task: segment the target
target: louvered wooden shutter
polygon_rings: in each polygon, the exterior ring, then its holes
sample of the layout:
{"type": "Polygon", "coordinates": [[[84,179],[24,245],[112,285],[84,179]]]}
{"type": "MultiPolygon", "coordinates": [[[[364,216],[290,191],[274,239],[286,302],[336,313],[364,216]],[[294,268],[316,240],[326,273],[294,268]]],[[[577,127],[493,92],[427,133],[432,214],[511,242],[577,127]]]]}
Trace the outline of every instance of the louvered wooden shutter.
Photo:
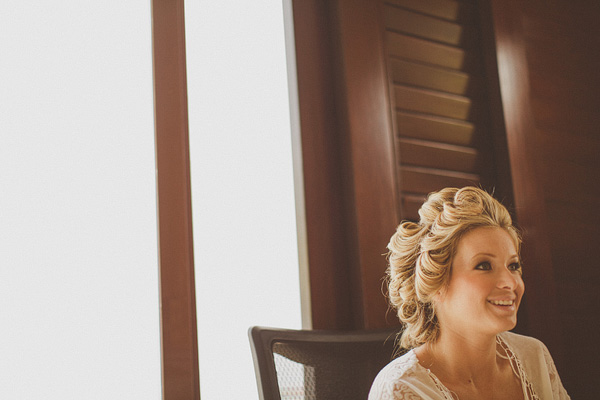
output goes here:
{"type": "Polygon", "coordinates": [[[403,219],[418,220],[417,211],[428,193],[449,186],[479,185],[494,167],[491,155],[489,134],[488,101],[483,78],[483,59],[480,48],[479,17],[474,3],[448,0],[385,0],[383,6],[391,97],[395,124],[395,144],[397,156],[397,170],[403,219]]]}

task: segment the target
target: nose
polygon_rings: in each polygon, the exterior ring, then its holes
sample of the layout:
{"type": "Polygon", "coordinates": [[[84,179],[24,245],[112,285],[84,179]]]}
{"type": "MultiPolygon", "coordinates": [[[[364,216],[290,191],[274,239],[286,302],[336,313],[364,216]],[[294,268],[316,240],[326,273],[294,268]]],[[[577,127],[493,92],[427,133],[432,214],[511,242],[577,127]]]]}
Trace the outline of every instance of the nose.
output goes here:
{"type": "Polygon", "coordinates": [[[497,286],[502,289],[514,290],[518,285],[518,280],[520,279],[520,275],[511,270],[510,271],[508,267],[504,267],[500,269],[498,278],[497,282],[497,286]]]}

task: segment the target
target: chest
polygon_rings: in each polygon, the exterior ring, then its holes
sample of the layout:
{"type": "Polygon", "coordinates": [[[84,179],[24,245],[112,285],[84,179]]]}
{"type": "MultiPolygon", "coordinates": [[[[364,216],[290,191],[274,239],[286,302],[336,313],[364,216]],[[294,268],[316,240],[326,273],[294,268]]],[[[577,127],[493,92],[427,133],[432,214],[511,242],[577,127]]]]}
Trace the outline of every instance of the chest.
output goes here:
{"type": "Polygon", "coordinates": [[[455,399],[464,400],[503,400],[507,399],[522,400],[528,400],[523,397],[523,391],[520,380],[512,372],[496,378],[493,382],[489,381],[475,385],[470,382],[462,384],[446,384],[446,388],[450,391],[455,399]]]}

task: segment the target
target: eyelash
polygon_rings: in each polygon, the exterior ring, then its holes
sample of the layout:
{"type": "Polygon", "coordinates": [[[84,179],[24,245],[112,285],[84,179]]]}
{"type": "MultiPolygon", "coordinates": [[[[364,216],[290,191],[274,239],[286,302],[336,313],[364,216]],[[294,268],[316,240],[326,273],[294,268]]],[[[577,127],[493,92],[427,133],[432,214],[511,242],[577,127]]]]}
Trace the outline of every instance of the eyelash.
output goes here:
{"type": "Polygon", "coordinates": [[[522,266],[520,262],[516,262],[509,265],[509,268],[513,267],[512,270],[515,271],[521,272],[522,270],[522,266]]]}
{"type": "MultiPolygon", "coordinates": [[[[491,270],[491,266],[489,262],[483,262],[478,264],[475,268],[477,270],[485,270],[483,271],[491,270]]],[[[511,263],[508,268],[513,271],[521,272],[522,270],[522,266],[520,262],[514,262],[516,263],[511,263]]]]}
{"type": "Polygon", "coordinates": [[[481,262],[483,263],[479,263],[475,268],[475,269],[480,270],[490,270],[491,268],[491,266],[489,262],[481,262]]]}

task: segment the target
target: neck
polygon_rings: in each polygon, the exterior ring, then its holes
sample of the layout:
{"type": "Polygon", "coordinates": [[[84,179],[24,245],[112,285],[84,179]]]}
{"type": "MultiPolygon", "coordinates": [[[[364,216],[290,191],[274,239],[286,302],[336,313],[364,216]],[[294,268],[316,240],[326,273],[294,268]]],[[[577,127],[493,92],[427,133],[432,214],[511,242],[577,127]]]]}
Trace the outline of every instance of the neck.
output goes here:
{"type": "Polygon", "coordinates": [[[467,337],[451,332],[442,332],[436,342],[422,346],[416,351],[422,366],[430,369],[441,381],[474,384],[488,381],[499,370],[496,355],[496,336],[467,337]]]}

